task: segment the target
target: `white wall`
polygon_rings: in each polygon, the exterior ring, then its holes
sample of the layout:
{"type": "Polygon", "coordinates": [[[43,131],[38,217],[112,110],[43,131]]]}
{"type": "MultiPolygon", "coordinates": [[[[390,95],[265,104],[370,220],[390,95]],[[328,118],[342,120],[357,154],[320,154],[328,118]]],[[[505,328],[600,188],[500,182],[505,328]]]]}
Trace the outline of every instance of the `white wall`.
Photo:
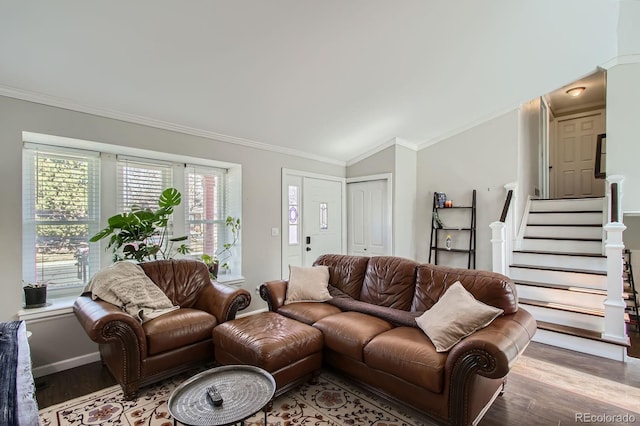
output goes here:
{"type": "Polygon", "coordinates": [[[536,199],[536,189],[539,185],[540,119],[540,98],[535,99],[522,105],[520,109],[520,135],[518,147],[518,199],[514,206],[517,225],[521,222],[528,195],[536,199]]]}
{"type": "MultiPolygon", "coordinates": [[[[506,183],[515,182],[517,178],[518,110],[514,110],[503,115],[436,144],[423,149],[417,154],[417,193],[416,258],[420,261],[427,261],[432,210],[432,199],[434,191],[444,191],[455,203],[468,205],[471,200],[471,191],[477,189],[477,269],[491,270],[490,223],[499,219],[506,194],[503,187],[506,183]]],[[[450,264],[466,267],[466,261],[461,265],[459,261],[450,264]]]]}
{"type": "Polygon", "coordinates": [[[640,168],[637,163],[640,157],[640,97],[640,63],[617,65],[607,71],[607,115],[606,120],[607,138],[606,175],[624,175],[622,206],[623,212],[640,214],[640,168]]]}
{"type": "Polygon", "coordinates": [[[417,161],[417,152],[413,150],[400,145],[396,145],[395,150],[395,169],[393,185],[394,186],[393,219],[393,253],[397,256],[413,259],[415,258],[416,229],[417,161]]]}
{"type": "Polygon", "coordinates": [[[346,178],[359,177],[379,174],[384,173],[394,173],[396,163],[395,159],[396,151],[395,144],[374,154],[348,166],[346,172],[346,178]]]}
{"type": "MultiPolygon", "coordinates": [[[[246,278],[245,287],[253,295],[250,310],[263,308],[267,306],[255,293],[255,287],[264,281],[280,277],[280,238],[271,236],[271,227],[280,227],[281,221],[280,210],[281,168],[287,168],[344,177],[345,167],[320,162],[183,134],[9,98],[0,96],[0,177],[2,184],[0,211],[0,232],[5,242],[0,248],[0,268],[3,272],[2,293],[0,300],[0,320],[12,320],[22,304],[21,275],[21,196],[22,132],[27,131],[119,145],[241,164],[243,172],[242,182],[243,190],[242,240],[243,274],[246,278]]],[[[86,354],[87,338],[66,326],[54,327],[52,323],[43,322],[27,325],[33,333],[32,341],[34,366],[53,363],[86,354]]]]}

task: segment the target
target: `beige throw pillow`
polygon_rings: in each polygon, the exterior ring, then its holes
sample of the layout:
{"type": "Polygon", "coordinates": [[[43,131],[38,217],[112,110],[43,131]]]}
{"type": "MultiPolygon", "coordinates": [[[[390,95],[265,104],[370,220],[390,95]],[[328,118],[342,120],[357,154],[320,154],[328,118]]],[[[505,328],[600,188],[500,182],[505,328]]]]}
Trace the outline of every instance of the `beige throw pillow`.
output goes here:
{"type": "Polygon", "coordinates": [[[322,302],[332,298],[328,291],[329,271],[328,266],[302,267],[290,266],[290,275],[288,283],[285,304],[296,302],[322,302]]]}
{"type": "Polygon", "coordinates": [[[437,352],[445,352],[449,350],[463,338],[488,325],[497,317],[503,313],[502,309],[487,305],[477,300],[464,288],[462,284],[458,281],[449,288],[433,307],[416,319],[417,324],[431,340],[436,348],[437,352]]]}

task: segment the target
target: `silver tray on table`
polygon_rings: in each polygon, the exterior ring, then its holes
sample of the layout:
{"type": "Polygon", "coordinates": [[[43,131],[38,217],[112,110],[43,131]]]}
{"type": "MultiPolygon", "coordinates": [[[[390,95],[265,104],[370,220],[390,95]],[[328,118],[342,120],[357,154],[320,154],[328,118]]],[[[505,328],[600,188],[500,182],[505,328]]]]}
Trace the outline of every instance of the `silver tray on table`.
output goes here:
{"type": "Polygon", "coordinates": [[[168,409],[173,418],[186,425],[193,426],[217,426],[233,424],[246,419],[264,408],[271,400],[274,394],[276,386],[273,376],[259,367],[240,365],[231,365],[211,369],[193,376],[178,386],[171,395],[168,401],[168,409]],[[206,388],[214,384],[224,401],[220,407],[214,407],[207,397],[206,388]]]}

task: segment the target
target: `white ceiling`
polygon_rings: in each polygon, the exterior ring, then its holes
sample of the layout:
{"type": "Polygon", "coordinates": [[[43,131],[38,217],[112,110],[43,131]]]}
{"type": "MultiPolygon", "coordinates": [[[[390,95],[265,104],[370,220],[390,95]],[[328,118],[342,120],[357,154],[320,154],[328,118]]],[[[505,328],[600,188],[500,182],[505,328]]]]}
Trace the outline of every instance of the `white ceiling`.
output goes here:
{"type": "Polygon", "coordinates": [[[396,138],[418,147],[425,146],[593,72],[597,66],[617,56],[618,1],[612,0],[486,0],[385,0],[155,1],[148,0],[96,2],[60,0],[16,1],[0,0],[0,94],[28,98],[34,94],[80,110],[109,112],[153,120],[227,140],[231,139],[346,163],[396,138]]]}

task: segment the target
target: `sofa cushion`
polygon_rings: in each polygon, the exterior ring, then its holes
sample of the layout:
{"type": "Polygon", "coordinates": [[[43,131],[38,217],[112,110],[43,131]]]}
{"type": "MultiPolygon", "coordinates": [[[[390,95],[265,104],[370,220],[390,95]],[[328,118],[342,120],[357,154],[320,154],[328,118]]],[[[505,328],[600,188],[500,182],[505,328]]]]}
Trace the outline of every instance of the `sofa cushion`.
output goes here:
{"type": "Polygon", "coordinates": [[[330,294],[334,297],[325,303],[338,307],[342,311],[352,311],[359,312],[375,316],[391,323],[396,326],[404,326],[417,327],[415,319],[423,313],[421,312],[410,312],[403,310],[380,306],[356,300],[347,295],[338,289],[330,285],[329,288],[330,294]]]}
{"type": "Polygon", "coordinates": [[[373,257],[369,260],[366,273],[359,300],[376,305],[409,311],[414,295],[417,263],[411,260],[397,257],[385,256],[373,257]]]}
{"type": "Polygon", "coordinates": [[[325,317],[342,312],[338,307],[330,305],[326,303],[308,302],[298,302],[282,306],[276,311],[280,314],[286,317],[311,325],[325,317]]]}
{"type": "Polygon", "coordinates": [[[334,351],[359,361],[363,361],[363,349],[373,338],[381,333],[390,330],[393,326],[388,322],[376,317],[356,312],[344,312],[333,315],[324,318],[315,323],[314,326],[323,332],[325,346],[334,351]]]}
{"type": "Polygon", "coordinates": [[[488,325],[498,316],[503,313],[503,310],[478,301],[457,281],[452,285],[432,308],[416,319],[418,325],[432,341],[438,352],[446,352],[462,339],[479,329],[488,325]]]}
{"type": "Polygon", "coordinates": [[[216,317],[204,311],[187,308],[177,310],[173,311],[151,320],[142,325],[147,338],[148,355],[153,355],[201,341],[210,339],[212,330],[218,323],[216,317]]]}
{"type": "Polygon", "coordinates": [[[486,271],[461,269],[429,264],[421,264],[417,269],[417,273],[414,297],[410,311],[422,312],[430,309],[439,299],[451,285],[458,281],[478,300],[486,304],[503,309],[505,314],[515,313],[518,309],[517,296],[515,284],[507,277],[497,273],[486,271]]]}
{"type": "Polygon", "coordinates": [[[322,302],[332,298],[327,289],[329,280],[329,271],[327,266],[299,267],[290,265],[290,275],[287,287],[286,297],[284,303],[285,305],[290,303],[299,302],[322,302]]]}
{"type": "Polygon", "coordinates": [[[435,393],[441,393],[444,385],[444,371],[447,354],[437,352],[433,344],[417,327],[397,327],[374,337],[364,348],[364,360],[367,366],[392,374],[418,386],[423,387],[435,393]]]}
{"type": "Polygon", "coordinates": [[[314,263],[314,265],[325,265],[329,267],[330,276],[329,283],[353,298],[357,299],[360,295],[369,258],[362,256],[354,256],[327,254],[319,257],[314,263]]]}
{"type": "Polygon", "coordinates": [[[212,285],[209,273],[206,266],[203,262],[191,259],[172,259],[168,260],[156,260],[147,262],[143,262],[139,264],[146,274],[167,296],[171,300],[173,304],[178,305],[183,308],[193,308],[204,288],[212,285]]]}

